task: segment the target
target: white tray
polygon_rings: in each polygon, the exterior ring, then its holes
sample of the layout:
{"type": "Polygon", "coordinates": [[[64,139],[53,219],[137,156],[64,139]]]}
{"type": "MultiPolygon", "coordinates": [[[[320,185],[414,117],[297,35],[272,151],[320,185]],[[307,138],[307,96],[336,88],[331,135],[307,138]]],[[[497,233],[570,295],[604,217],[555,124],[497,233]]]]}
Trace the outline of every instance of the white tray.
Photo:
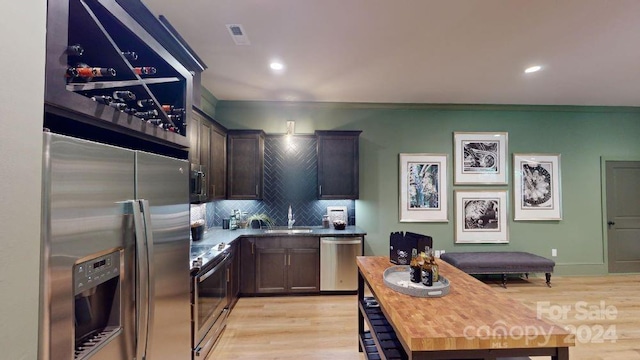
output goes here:
{"type": "Polygon", "coordinates": [[[409,269],[409,265],[398,265],[396,266],[392,266],[386,269],[383,274],[384,284],[394,290],[407,295],[418,297],[441,297],[447,295],[450,289],[450,281],[441,275],[439,276],[439,280],[430,287],[415,283],[410,281],[409,269]]]}

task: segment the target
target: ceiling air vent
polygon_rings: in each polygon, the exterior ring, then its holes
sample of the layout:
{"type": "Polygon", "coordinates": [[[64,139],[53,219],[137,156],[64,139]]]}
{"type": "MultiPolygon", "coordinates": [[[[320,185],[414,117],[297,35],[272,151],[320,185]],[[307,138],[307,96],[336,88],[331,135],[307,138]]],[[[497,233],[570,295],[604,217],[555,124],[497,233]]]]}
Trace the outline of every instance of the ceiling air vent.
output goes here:
{"type": "Polygon", "coordinates": [[[226,26],[232,38],[236,45],[250,45],[250,42],[246,34],[246,33],[240,24],[226,24],[226,26]]]}

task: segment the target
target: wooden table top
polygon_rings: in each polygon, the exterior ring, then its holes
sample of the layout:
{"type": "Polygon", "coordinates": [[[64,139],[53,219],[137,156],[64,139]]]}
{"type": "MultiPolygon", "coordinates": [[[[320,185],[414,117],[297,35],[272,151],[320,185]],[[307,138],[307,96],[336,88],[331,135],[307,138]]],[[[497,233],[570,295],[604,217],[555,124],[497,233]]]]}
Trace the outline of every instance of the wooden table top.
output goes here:
{"type": "Polygon", "coordinates": [[[383,277],[384,270],[393,265],[387,257],[358,256],[357,262],[360,272],[376,298],[389,322],[393,325],[397,335],[409,351],[429,351],[452,350],[566,347],[575,345],[574,336],[559,326],[538,318],[535,311],[499,292],[438,258],[439,272],[450,281],[450,293],[440,298],[424,298],[414,297],[397,292],[384,284],[383,277]]]}

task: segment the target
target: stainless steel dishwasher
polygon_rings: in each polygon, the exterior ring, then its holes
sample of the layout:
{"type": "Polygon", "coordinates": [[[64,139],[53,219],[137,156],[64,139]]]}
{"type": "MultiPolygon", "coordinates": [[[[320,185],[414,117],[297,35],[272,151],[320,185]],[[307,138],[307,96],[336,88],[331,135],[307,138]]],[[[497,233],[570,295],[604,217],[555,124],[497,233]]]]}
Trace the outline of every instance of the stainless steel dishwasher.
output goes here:
{"type": "Polygon", "coordinates": [[[321,262],[320,287],[320,291],[357,291],[357,275],[358,271],[356,263],[356,256],[362,255],[362,237],[322,237],[320,258],[321,262]]]}

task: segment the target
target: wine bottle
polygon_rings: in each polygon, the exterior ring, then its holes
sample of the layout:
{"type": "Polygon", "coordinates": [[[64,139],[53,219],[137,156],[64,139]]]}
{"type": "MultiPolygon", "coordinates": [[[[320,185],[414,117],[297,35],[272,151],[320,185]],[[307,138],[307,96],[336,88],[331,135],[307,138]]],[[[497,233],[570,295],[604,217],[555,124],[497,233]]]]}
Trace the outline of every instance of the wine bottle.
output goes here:
{"type": "Polygon", "coordinates": [[[122,54],[125,58],[129,60],[134,61],[138,59],[138,55],[136,52],[130,51],[125,51],[127,52],[122,52],[122,54]]]}
{"type": "Polygon", "coordinates": [[[179,129],[173,125],[169,124],[167,124],[166,129],[171,132],[178,133],[179,133],[179,129]]]}
{"type": "Polygon", "coordinates": [[[127,104],[120,102],[110,102],[108,105],[120,111],[124,111],[127,107],[127,104]]]}
{"type": "Polygon", "coordinates": [[[151,111],[146,111],[138,112],[134,113],[134,116],[144,119],[150,119],[155,117],[159,115],[158,114],[157,110],[149,110],[151,111]]]}
{"type": "Polygon", "coordinates": [[[84,50],[82,46],[78,44],[74,44],[67,47],[66,51],[67,55],[74,56],[82,56],[84,52],[84,50]]]}
{"type": "Polygon", "coordinates": [[[80,78],[106,77],[112,77],[116,76],[116,72],[114,68],[91,67],[85,66],[84,64],[80,64],[75,67],[71,67],[67,69],[67,77],[80,78]]]}
{"type": "Polygon", "coordinates": [[[156,73],[157,71],[155,67],[134,67],[133,69],[136,74],[141,75],[152,75],[156,73]]]}
{"type": "Polygon", "coordinates": [[[412,251],[412,255],[410,263],[410,281],[414,283],[420,283],[421,281],[421,269],[418,258],[417,249],[413,248],[412,251]]]}
{"type": "Polygon", "coordinates": [[[130,91],[114,91],[113,94],[113,98],[117,100],[124,101],[132,101],[136,100],[136,97],[134,93],[130,91]]]}
{"type": "Polygon", "coordinates": [[[97,102],[101,104],[107,105],[111,103],[113,100],[113,98],[109,96],[97,95],[91,97],[92,100],[97,102]]]}
{"type": "Polygon", "coordinates": [[[79,74],[76,68],[72,67],[68,67],[66,73],[66,77],[73,78],[75,78],[79,76],[79,74]]]}
{"type": "Polygon", "coordinates": [[[137,105],[142,108],[146,107],[150,107],[155,105],[155,101],[154,103],[153,99],[142,99],[137,101],[137,105]]]}
{"type": "Polygon", "coordinates": [[[181,122],[182,120],[182,115],[167,115],[167,116],[171,121],[175,123],[176,122],[181,122]]]}
{"type": "Polygon", "coordinates": [[[180,115],[184,114],[185,111],[184,108],[177,108],[172,105],[162,105],[162,110],[166,113],[172,115],[180,115]]]}

